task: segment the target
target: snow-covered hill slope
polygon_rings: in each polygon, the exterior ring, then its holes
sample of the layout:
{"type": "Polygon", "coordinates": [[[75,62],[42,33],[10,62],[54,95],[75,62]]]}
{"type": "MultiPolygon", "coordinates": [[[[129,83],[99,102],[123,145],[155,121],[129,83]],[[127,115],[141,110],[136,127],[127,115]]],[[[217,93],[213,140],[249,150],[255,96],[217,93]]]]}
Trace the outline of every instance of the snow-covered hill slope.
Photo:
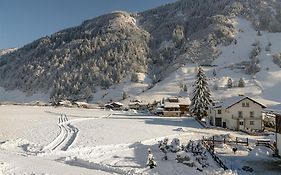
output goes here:
{"type": "MultiPolygon", "coordinates": [[[[271,33],[264,31],[261,32],[261,36],[259,36],[256,30],[254,30],[250,22],[244,19],[240,18],[236,18],[234,22],[236,26],[237,33],[235,37],[237,44],[232,44],[226,47],[221,47],[222,53],[219,58],[214,61],[213,65],[218,65],[217,70],[218,78],[215,80],[221,83],[220,86],[225,85],[227,77],[232,77],[237,83],[240,77],[245,78],[246,82],[246,88],[238,88],[228,89],[224,91],[219,90],[215,92],[215,96],[219,96],[221,93],[224,97],[230,95],[234,93],[240,93],[253,96],[258,96],[264,98],[281,102],[281,95],[280,91],[281,87],[281,69],[277,65],[273,63],[272,55],[278,52],[281,52],[281,46],[280,42],[281,38],[281,33],[271,33]],[[244,70],[239,69],[235,64],[250,60],[249,56],[254,47],[252,43],[259,43],[261,51],[258,56],[261,69],[255,76],[246,75],[244,70]],[[270,50],[265,48],[271,43],[270,50]]],[[[209,72],[209,76],[211,77],[211,72],[209,72]]]]}
{"type": "MultiPolygon", "coordinates": [[[[232,96],[242,94],[254,97],[269,105],[276,104],[273,102],[281,102],[281,95],[280,91],[281,87],[281,70],[272,60],[272,55],[278,52],[281,52],[281,46],[280,42],[281,38],[281,33],[270,33],[265,31],[261,31],[261,36],[258,36],[250,21],[239,17],[232,20],[232,21],[236,29],[236,33],[234,37],[237,41],[237,43],[233,43],[227,46],[220,46],[221,54],[212,64],[213,66],[203,68],[209,78],[209,85],[214,99],[221,99],[232,96]],[[249,75],[245,73],[245,69],[239,64],[250,60],[250,54],[254,47],[252,44],[258,42],[261,48],[261,51],[258,56],[260,63],[261,70],[255,75],[249,75]],[[236,87],[240,78],[244,79],[246,86],[242,88],[236,87]],[[231,88],[226,88],[227,80],[231,78],[235,87],[231,88]],[[266,51],[267,44],[271,42],[270,51],[266,51]],[[216,76],[212,75],[215,68],[216,76]]],[[[189,96],[192,90],[192,86],[195,79],[196,65],[185,65],[157,84],[151,89],[139,95],[137,98],[145,101],[152,102],[155,100],[159,100],[166,96],[189,96]],[[186,84],[188,88],[188,92],[184,93],[180,87],[182,84],[186,84]]]]}
{"type": "MultiPolygon", "coordinates": [[[[232,19],[232,23],[235,25],[236,33],[234,37],[237,41],[237,43],[234,42],[227,46],[220,46],[221,55],[211,64],[214,66],[203,67],[210,80],[209,84],[212,91],[212,96],[216,99],[221,99],[240,94],[248,95],[257,98],[270,105],[275,103],[272,101],[281,102],[281,95],[280,91],[281,87],[281,68],[272,62],[272,55],[281,51],[281,46],[280,42],[281,38],[281,33],[270,33],[265,31],[261,31],[261,36],[259,36],[249,20],[237,17],[232,19]],[[256,75],[247,75],[243,66],[243,62],[250,61],[250,54],[254,47],[252,43],[259,43],[261,50],[258,56],[261,69],[256,75]],[[241,77],[245,80],[246,86],[242,88],[237,87],[238,82],[241,77]],[[227,80],[231,78],[235,87],[231,88],[226,88],[227,80]],[[266,51],[267,44],[271,42],[270,50],[266,51]],[[212,75],[215,68],[216,76],[212,75]]],[[[144,74],[139,74],[139,82],[135,83],[131,82],[129,77],[120,83],[111,87],[106,90],[98,89],[94,95],[93,103],[99,102],[104,103],[113,100],[122,100],[124,91],[129,98],[122,102],[128,103],[129,100],[136,99],[142,100],[148,102],[152,102],[155,100],[160,100],[164,97],[171,96],[189,96],[192,91],[192,86],[195,80],[196,64],[186,64],[161,81],[157,83],[151,88],[149,88],[152,80],[144,74]],[[188,91],[184,92],[182,88],[186,83],[188,91]]],[[[37,100],[48,101],[48,97],[41,94],[25,97],[24,94],[19,91],[5,91],[1,87],[0,92],[1,92],[0,101],[6,101],[13,100],[18,102],[22,101],[25,102],[37,100]]]]}
{"type": "Polygon", "coordinates": [[[10,54],[3,56],[0,62],[0,101],[30,102],[39,100],[44,101],[52,100],[56,102],[62,99],[77,100],[85,100],[95,103],[99,102],[105,103],[111,100],[118,101],[122,100],[125,92],[129,98],[124,101],[125,103],[132,99],[139,99],[149,102],[168,96],[190,96],[195,75],[196,64],[209,64],[213,66],[204,67],[210,80],[209,84],[214,97],[218,99],[239,94],[243,94],[281,102],[281,94],[278,90],[281,86],[280,69],[272,60],[272,55],[279,53],[277,62],[281,63],[281,46],[279,42],[281,38],[281,33],[270,33],[262,30],[281,32],[280,11],[281,3],[273,0],[252,0],[246,1],[238,0],[234,1],[228,0],[210,1],[196,0],[179,0],[178,2],[136,14],[131,14],[124,12],[116,12],[86,21],[80,26],[60,31],[48,37],[42,38],[10,54]],[[141,80],[136,83],[130,81],[130,77],[135,74],[139,74],[141,80]],[[240,78],[243,78],[247,86],[239,89],[237,85],[240,78]],[[225,88],[229,77],[234,81],[234,88],[225,88]],[[183,85],[187,86],[187,92],[183,92],[183,85]],[[49,58],[48,52],[54,54],[49,58]],[[61,49],[58,53],[53,50],[61,49]],[[212,75],[215,69],[216,76],[212,75]],[[118,27],[123,30],[116,30],[118,27]]]}

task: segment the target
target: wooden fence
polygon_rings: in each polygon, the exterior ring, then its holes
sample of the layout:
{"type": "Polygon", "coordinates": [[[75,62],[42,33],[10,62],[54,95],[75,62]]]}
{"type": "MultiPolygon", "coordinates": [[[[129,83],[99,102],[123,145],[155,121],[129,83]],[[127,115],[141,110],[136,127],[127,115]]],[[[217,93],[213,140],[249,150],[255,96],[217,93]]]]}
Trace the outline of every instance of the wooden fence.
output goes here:
{"type": "Polygon", "coordinates": [[[208,151],[214,159],[220,166],[221,167],[225,170],[229,169],[227,167],[222,161],[216,154],[214,150],[214,145],[211,145],[207,142],[209,141],[203,140],[202,141],[203,145],[208,151]]]}
{"type": "Polygon", "coordinates": [[[202,140],[208,142],[212,142],[213,145],[215,145],[215,143],[220,143],[231,144],[235,143],[236,144],[240,144],[248,146],[249,145],[249,141],[247,137],[246,140],[247,141],[239,141],[239,139],[237,136],[235,140],[228,140],[224,138],[225,139],[220,140],[216,140],[214,136],[213,135],[212,139],[208,139],[204,138],[204,135],[202,139],[202,140]]]}
{"type": "Polygon", "coordinates": [[[266,139],[258,139],[256,143],[256,146],[265,146],[271,149],[274,153],[274,155],[278,155],[278,151],[275,145],[273,144],[271,144],[270,140],[266,139]]]}

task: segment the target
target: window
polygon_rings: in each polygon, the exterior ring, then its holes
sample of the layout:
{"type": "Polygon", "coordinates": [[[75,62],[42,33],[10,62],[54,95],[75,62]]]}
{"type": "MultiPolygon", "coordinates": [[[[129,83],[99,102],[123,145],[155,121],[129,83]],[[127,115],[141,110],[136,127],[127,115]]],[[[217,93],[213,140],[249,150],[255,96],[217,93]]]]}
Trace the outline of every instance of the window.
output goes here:
{"type": "Polygon", "coordinates": [[[254,121],[250,121],[250,125],[254,125],[254,121]]]}
{"type": "Polygon", "coordinates": [[[246,103],[246,107],[249,107],[249,103],[246,103]]]}
{"type": "Polygon", "coordinates": [[[239,121],[239,125],[244,125],[244,122],[243,121],[239,121]]]}
{"type": "Polygon", "coordinates": [[[243,117],[243,115],[242,111],[238,111],[238,117],[241,118],[243,117]]]}
{"type": "Polygon", "coordinates": [[[218,114],[221,114],[221,110],[218,110],[218,114]]]}
{"type": "Polygon", "coordinates": [[[245,107],[245,103],[242,103],[242,107],[245,107]]]}
{"type": "Polygon", "coordinates": [[[254,111],[250,111],[250,117],[254,117],[254,111]]]}

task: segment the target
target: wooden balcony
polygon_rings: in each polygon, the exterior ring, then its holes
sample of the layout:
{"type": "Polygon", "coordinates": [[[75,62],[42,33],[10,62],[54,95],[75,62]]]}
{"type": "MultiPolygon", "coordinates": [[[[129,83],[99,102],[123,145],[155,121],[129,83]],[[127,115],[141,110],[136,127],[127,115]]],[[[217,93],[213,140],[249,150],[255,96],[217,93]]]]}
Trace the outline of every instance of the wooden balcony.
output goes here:
{"type": "Polygon", "coordinates": [[[232,119],[243,120],[262,120],[262,116],[256,117],[257,116],[253,117],[246,116],[240,117],[236,116],[232,116],[232,119]]]}

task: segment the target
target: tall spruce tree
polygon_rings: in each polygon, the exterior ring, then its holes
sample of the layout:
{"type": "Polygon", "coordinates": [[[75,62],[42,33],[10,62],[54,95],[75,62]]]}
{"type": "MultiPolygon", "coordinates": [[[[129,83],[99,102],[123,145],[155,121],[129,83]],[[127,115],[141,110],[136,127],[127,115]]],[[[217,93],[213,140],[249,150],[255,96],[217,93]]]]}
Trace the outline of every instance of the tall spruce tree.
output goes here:
{"type": "Polygon", "coordinates": [[[194,85],[194,88],[191,101],[190,112],[194,114],[197,118],[201,120],[207,108],[211,101],[210,96],[210,91],[208,85],[207,78],[205,74],[203,69],[200,67],[199,67],[197,75],[197,79],[194,85]]]}

